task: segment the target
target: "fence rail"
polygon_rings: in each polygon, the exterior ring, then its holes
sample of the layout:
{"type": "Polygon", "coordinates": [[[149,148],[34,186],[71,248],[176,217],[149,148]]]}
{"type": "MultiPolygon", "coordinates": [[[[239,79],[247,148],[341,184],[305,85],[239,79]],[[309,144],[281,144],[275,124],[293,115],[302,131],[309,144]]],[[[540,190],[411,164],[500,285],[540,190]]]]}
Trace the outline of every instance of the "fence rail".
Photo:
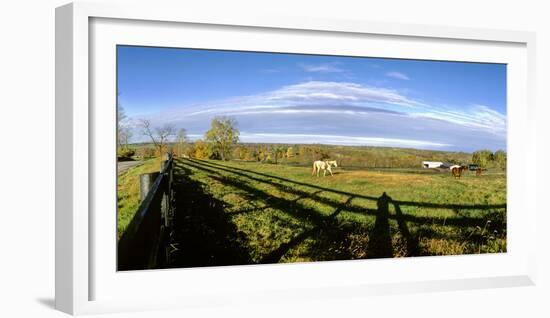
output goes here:
{"type": "MultiPolygon", "coordinates": [[[[147,194],[142,197],[142,201],[137,211],[128,227],[121,237],[118,243],[117,260],[117,266],[118,270],[132,270],[157,268],[165,266],[169,263],[169,254],[166,248],[169,234],[168,229],[170,225],[172,211],[173,193],[172,185],[173,183],[173,156],[168,154],[168,159],[163,162],[160,173],[151,184],[147,194]]],[[[141,187],[142,195],[144,187],[141,187]]]]}

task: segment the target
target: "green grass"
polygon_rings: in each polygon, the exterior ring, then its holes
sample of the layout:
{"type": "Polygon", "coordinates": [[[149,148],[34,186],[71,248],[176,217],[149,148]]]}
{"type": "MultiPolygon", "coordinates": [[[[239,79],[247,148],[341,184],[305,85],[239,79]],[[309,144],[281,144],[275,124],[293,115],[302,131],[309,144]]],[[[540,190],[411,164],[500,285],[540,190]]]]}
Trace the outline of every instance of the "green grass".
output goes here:
{"type": "Polygon", "coordinates": [[[139,207],[139,175],[141,174],[159,171],[160,165],[159,159],[155,158],[143,162],[122,172],[118,177],[117,196],[117,239],[119,239],[127,227],[139,207]]]}
{"type": "MultiPolygon", "coordinates": [[[[311,167],[305,167],[238,161],[192,160],[180,159],[176,173],[183,175],[214,199],[222,203],[224,216],[234,229],[239,243],[247,251],[251,263],[308,261],[430,255],[447,255],[506,252],[506,174],[500,171],[489,171],[478,177],[469,172],[460,179],[455,179],[448,173],[439,173],[423,169],[358,169],[334,168],[335,176],[319,177],[311,176],[311,167]]],[[[121,216],[129,216],[131,212],[119,213],[119,231],[127,221],[120,221],[121,216]]],[[[133,205],[125,198],[124,211],[129,211],[133,205]]],[[[128,175],[126,186],[133,187],[128,175]]],[[[130,175],[138,175],[133,170],[130,175]]]]}

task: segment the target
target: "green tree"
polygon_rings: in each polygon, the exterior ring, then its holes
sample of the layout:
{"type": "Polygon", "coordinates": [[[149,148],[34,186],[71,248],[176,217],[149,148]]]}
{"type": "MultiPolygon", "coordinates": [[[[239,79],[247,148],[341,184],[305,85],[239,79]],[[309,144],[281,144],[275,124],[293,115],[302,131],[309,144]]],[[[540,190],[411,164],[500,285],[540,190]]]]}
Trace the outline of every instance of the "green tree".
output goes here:
{"type": "Polygon", "coordinates": [[[507,160],[507,156],[506,152],[502,150],[499,150],[494,153],[494,160],[498,167],[504,170],[506,169],[507,160]]]}
{"type": "Polygon", "coordinates": [[[217,153],[222,160],[228,160],[231,154],[231,149],[239,140],[239,131],[237,128],[237,123],[235,119],[228,117],[223,116],[219,117],[215,117],[212,121],[210,130],[206,132],[205,137],[206,141],[212,145],[212,149],[217,153]]]}
{"type": "Polygon", "coordinates": [[[278,159],[283,157],[283,153],[284,154],[286,150],[285,147],[278,145],[274,145],[271,150],[272,154],[272,158],[274,158],[274,163],[276,164],[278,163],[278,159]]]}
{"type": "Polygon", "coordinates": [[[472,162],[479,165],[480,167],[485,168],[491,163],[493,162],[494,158],[493,153],[489,150],[478,150],[480,151],[475,151],[472,155],[472,162]]]}

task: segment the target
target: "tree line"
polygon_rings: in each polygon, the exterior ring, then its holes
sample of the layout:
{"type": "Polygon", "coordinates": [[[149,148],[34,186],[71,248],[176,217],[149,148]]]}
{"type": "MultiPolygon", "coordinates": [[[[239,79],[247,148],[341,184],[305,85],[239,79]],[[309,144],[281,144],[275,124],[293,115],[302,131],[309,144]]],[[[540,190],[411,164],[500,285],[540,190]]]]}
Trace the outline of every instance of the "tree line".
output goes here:
{"type": "MultiPolygon", "coordinates": [[[[220,116],[212,119],[210,127],[202,139],[190,141],[184,128],[178,129],[168,123],[154,128],[148,120],[139,120],[137,124],[140,128],[143,135],[147,137],[150,142],[139,145],[128,146],[129,130],[125,124],[119,125],[123,129],[119,133],[119,156],[136,156],[142,158],[148,158],[160,156],[167,152],[173,152],[176,156],[202,159],[255,161],[263,163],[300,165],[309,166],[313,161],[329,159],[337,160],[341,166],[364,168],[417,168],[421,166],[422,161],[438,161],[456,164],[465,164],[474,163],[483,168],[506,168],[506,151],[500,150],[493,153],[489,150],[480,150],[472,153],[396,148],[357,146],[346,146],[311,144],[283,144],[241,143],[239,138],[240,134],[236,120],[230,117],[220,116]]],[[[119,115],[119,119],[127,118],[119,115]]]]}
{"type": "Polygon", "coordinates": [[[193,142],[189,142],[185,128],[176,129],[174,125],[167,123],[160,126],[153,126],[149,120],[145,119],[139,119],[136,125],[141,131],[142,135],[148,138],[149,143],[144,143],[130,147],[128,141],[131,135],[127,118],[122,107],[118,106],[117,156],[119,160],[126,159],[136,156],[142,158],[160,157],[166,153],[172,152],[180,156],[186,156],[204,159],[213,159],[228,160],[232,158],[231,154],[235,145],[239,142],[239,131],[237,127],[237,122],[232,118],[223,116],[214,118],[211,122],[211,127],[205,134],[203,139],[193,142]]]}
{"type": "Polygon", "coordinates": [[[495,168],[506,169],[507,161],[507,153],[503,150],[498,150],[494,153],[489,150],[481,150],[475,151],[472,155],[472,163],[477,164],[482,168],[495,168]]]}

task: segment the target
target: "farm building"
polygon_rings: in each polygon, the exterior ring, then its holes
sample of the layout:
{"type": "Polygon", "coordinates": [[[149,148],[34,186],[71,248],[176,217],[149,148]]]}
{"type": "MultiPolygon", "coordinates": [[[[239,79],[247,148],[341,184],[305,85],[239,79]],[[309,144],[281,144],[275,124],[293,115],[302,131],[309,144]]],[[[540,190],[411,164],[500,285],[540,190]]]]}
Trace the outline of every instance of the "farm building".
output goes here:
{"type": "Polygon", "coordinates": [[[444,165],[443,162],[431,161],[423,161],[422,164],[423,168],[438,168],[443,166],[444,165]]]}

